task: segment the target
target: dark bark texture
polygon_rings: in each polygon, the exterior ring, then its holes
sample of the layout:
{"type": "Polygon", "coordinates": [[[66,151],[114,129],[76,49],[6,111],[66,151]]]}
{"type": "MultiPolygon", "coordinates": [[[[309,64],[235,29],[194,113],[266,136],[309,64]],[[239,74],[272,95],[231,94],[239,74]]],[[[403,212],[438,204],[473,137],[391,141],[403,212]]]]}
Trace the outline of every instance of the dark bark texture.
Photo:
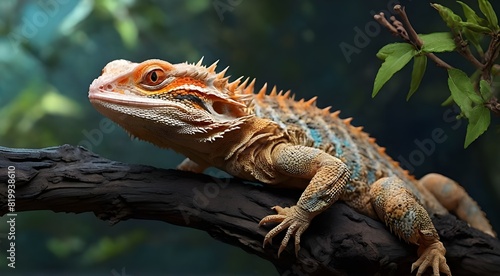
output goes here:
{"type": "MultiPolygon", "coordinates": [[[[15,149],[0,147],[0,216],[9,212],[7,187],[9,166],[15,166],[15,211],[48,210],[73,213],[92,212],[99,218],[114,223],[129,219],[159,220],[178,225],[204,230],[216,239],[241,248],[273,263],[280,274],[291,275],[301,274],[316,275],[349,275],[353,274],[410,275],[411,264],[417,259],[416,246],[407,244],[396,237],[380,222],[359,214],[342,203],[336,203],[330,209],[316,217],[302,238],[299,258],[294,257],[292,242],[278,259],[277,252],[283,234],[275,238],[273,245],[262,248],[263,237],[269,231],[271,226],[259,227],[258,223],[261,218],[275,212],[270,209],[273,205],[289,206],[295,204],[300,194],[297,190],[279,189],[246,182],[236,179],[222,178],[139,165],[126,164],[105,159],[82,148],[66,145],[43,149],[15,149]]],[[[472,228],[452,215],[433,217],[434,223],[447,250],[446,259],[454,275],[500,275],[500,241],[472,228]]]]}

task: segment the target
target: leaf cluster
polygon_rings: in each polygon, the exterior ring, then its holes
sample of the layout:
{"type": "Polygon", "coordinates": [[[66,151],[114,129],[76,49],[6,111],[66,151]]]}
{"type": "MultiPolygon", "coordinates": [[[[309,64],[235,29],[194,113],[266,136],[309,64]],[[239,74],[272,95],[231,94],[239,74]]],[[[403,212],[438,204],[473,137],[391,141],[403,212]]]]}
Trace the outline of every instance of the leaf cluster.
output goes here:
{"type": "MultiPolygon", "coordinates": [[[[497,101],[492,92],[492,70],[498,54],[500,46],[498,39],[500,32],[497,15],[488,0],[478,0],[478,5],[483,17],[479,16],[470,6],[461,1],[456,2],[461,6],[465,20],[451,9],[439,4],[430,4],[437,11],[450,30],[450,32],[439,32],[427,34],[415,34],[415,37],[404,36],[405,42],[389,44],[380,49],[376,56],[383,62],[375,78],[372,97],[375,97],[384,85],[393,75],[404,67],[413,59],[413,65],[410,86],[407,96],[407,101],[416,92],[423,78],[427,67],[428,59],[432,60],[439,66],[446,68],[448,72],[448,85],[451,95],[443,104],[455,102],[461,109],[460,117],[464,117],[469,121],[464,146],[465,148],[486,131],[490,123],[490,111],[488,107],[492,101],[497,101]],[[436,56],[434,53],[451,52],[455,50],[474,65],[476,72],[469,76],[463,71],[451,66],[436,56]],[[482,42],[485,37],[490,37],[490,42],[485,52],[482,47],[482,42]],[[469,46],[474,46],[474,56],[469,46]]],[[[409,24],[406,14],[400,7],[395,8],[405,20],[409,24]]]]}

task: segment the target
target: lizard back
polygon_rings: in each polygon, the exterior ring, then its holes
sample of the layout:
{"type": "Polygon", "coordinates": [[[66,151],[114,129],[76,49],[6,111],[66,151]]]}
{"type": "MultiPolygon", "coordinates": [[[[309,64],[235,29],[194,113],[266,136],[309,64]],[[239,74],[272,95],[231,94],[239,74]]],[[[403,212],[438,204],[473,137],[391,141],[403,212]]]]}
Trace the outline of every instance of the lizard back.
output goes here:
{"type": "Polygon", "coordinates": [[[288,131],[300,132],[307,137],[306,144],[321,149],[345,162],[351,171],[351,180],[357,182],[363,182],[370,184],[382,177],[395,175],[402,179],[414,182],[414,178],[395,161],[385,153],[385,148],[376,144],[374,138],[370,137],[366,132],[362,131],[363,127],[355,127],[350,124],[352,118],[342,119],[339,116],[340,111],[330,112],[330,107],[321,109],[316,106],[316,96],[308,101],[302,100],[296,101],[289,91],[285,93],[277,93],[275,87],[269,95],[265,94],[266,86],[264,86],[259,93],[254,95],[252,110],[256,116],[269,119],[288,131]]]}

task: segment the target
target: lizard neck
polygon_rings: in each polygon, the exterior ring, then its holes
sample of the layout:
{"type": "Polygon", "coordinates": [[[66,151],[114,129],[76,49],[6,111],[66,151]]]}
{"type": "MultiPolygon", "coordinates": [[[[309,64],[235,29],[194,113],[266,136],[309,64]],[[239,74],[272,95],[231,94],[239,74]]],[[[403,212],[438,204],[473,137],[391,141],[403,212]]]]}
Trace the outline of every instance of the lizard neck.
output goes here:
{"type": "Polygon", "coordinates": [[[213,166],[226,171],[230,174],[252,180],[255,179],[244,172],[248,170],[251,171],[250,168],[244,168],[243,159],[248,159],[248,155],[256,158],[262,151],[270,151],[278,143],[288,142],[288,135],[280,129],[278,125],[267,119],[259,118],[254,116],[250,118],[236,129],[225,133],[223,138],[218,138],[211,142],[203,141],[198,141],[196,146],[179,149],[178,151],[184,154],[192,160],[200,164],[207,163],[213,166]],[[266,143],[261,142],[264,138],[266,143]]]}
{"type": "MultiPolygon", "coordinates": [[[[170,125],[166,127],[167,122],[149,119],[136,115],[137,113],[132,110],[118,108],[111,103],[96,100],[92,102],[96,109],[104,115],[112,120],[123,128],[132,136],[154,144],[160,147],[171,149],[184,155],[200,165],[210,165],[228,171],[229,173],[241,170],[241,168],[233,169],[227,167],[234,167],[241,153],[249,151],[259,151],[274,146],[269,141],[283,142],[287,141],[286,137],[288,137],[278,125],[270,120],[261,118],[254,116],[249,117],[235,127],[230,127],[221,131],[219,128],[212,131],[221,133],[220,137],[208,141],[206,137],[211,135],[210,130],[203,132],[191,132],[188,128],[193,126],[187,122],[183,125],[174,126],[170,125]],[[266,139],[267,143],[259,143],[259,139],[266,139]]],[[[232,174],[239,176],[241,174],[232,174]]]]}

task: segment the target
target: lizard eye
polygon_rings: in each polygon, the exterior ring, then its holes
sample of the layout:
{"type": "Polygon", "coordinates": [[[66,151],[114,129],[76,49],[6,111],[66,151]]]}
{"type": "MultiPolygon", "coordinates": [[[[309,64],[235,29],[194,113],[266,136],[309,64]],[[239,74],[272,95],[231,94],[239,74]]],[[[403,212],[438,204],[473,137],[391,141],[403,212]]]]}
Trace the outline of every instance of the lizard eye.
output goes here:
{"type": "Polygon", "coordinates": [[[153,86],[157,85],[161,83],[166,79],[166,75],[164,71],[160,69],[157,68],[150,71],[146,74],[143,80],[143,83],[147,85],[153,86]]]}

